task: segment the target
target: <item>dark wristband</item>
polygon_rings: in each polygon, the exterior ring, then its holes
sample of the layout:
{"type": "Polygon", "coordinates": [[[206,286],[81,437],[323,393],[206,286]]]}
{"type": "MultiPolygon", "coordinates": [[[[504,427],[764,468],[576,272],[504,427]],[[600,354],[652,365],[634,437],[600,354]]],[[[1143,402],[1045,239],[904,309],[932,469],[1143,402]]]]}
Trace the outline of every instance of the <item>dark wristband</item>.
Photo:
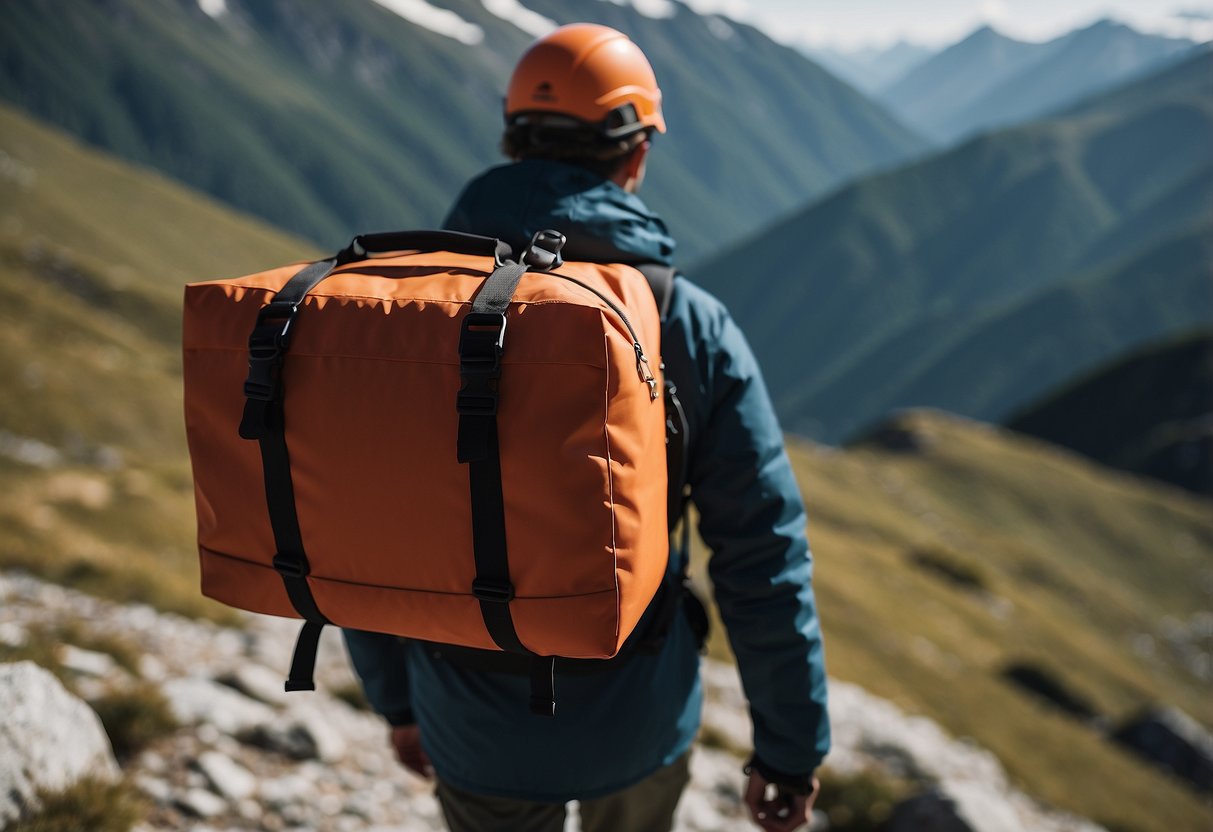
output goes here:
{"type": "Polygon", "coordinates": [[[810,795],[814,792],[813,776],[812,772],[802,775],[787,774],[772,768],[754,755],[743,768],[743,773],[748,776],[756,772],[766,780],[786,792],[797,795],[810,795]]]}

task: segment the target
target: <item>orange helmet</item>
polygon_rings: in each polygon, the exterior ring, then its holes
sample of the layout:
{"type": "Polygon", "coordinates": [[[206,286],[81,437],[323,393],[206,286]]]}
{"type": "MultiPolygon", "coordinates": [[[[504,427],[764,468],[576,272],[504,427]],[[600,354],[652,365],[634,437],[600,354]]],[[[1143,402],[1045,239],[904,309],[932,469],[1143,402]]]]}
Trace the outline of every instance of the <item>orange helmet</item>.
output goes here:
{"type": "Polygon", "coordinates": [[[663,133],[666,129],[661,109],[661,93],[651,66],[642,51],[624,34],[606,26],[581,23],[563,26],[536,41],[521,58],[511,77],[505,102],[506,124],[524,123],[533,120],[555,125],[564,117],[592,126],[608,138],[618,139],[649,127],[663,133]]]}

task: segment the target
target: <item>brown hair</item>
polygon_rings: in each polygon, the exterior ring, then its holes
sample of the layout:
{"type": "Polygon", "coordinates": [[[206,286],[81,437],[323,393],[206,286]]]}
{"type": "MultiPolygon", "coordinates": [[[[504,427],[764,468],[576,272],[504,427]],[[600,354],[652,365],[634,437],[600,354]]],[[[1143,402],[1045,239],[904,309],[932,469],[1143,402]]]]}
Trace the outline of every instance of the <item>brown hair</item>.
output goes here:
{"type": "Polygon", "coordinates": [[[530,159],[547,159],[578,165],[608,179],[618,172],[631,152],[650,137],[650,130],[641,130],[620,138],[607,138],[588,126],[580,125],[570,126],[564,123],[552,125],[530,120],[517,120],[507,126],[501,139],[501,150],[508,157],[515,160],[530,159]]]}

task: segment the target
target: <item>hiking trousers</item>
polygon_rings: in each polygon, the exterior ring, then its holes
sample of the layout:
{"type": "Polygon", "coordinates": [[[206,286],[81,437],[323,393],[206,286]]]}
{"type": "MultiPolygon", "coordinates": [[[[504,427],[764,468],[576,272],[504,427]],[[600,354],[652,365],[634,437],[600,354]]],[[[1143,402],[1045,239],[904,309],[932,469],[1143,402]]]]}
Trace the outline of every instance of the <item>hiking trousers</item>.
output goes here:
{"type": "MultiPolygon", "coordinates": [[[[580,802],[581,832],[670,832],[680,797],[689,780],[689,751],[673,763],[635,784],[616,793],[580,802]]],[[[566,805],[484,796],[465,791],[439,781],[435,792],[450,832],[563,832],[566,820],[566,805]]]]}

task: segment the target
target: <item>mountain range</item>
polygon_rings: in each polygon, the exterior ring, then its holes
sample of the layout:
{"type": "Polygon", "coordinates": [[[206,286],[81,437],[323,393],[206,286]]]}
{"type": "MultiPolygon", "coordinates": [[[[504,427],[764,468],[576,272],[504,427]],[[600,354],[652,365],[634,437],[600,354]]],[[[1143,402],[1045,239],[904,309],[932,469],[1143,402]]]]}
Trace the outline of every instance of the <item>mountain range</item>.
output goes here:
{"type": "Polygon", "coordinates": [[[937,50],[918,44],[902,40],[884,48],[866,47],[851,50],[825,47],[809,47],[802,50],[812,59],[865,93],[873,94],[892,84],[935,54],[937,50]]]}
{"type": "Polygon", "coordinates": [[[1207,330],[1150,346],[1101,368],[1026,408],[1007,422],[1009,428],[1074,450],[1104,464],[1176,485],[1198,494],[1213,496],[1213,320],[1207,330]]]}
{"type": "Polygon", "coordinates": [[[853,184],[704,264],[694,274],[726,301],[754,344],[786,428],[826,441],[840,442],[899,406],[930,405],[982,419],[999,420],[1075,376],[1147,342],[1204,325],[1213,317],[1209,277],[1213,254],[1213,167],[1213,52],[1207,48],[1164,71],[1086,102],[1060,117],[983,136],[915,164],[853,184]]]}
{"type": "Polygon", "coordinates": [[[754,28],[671,4],[672,16],[656,17],[601,0],[529,0],[525,6],[467,0],[396,4],[411,20],[369,0],[233,0],[201,6],[184,0],[116,0],[100,5],[51,0],[9,7],[0,36],[0,97],[122,158],[146,165],[327,248],[343,245],[355,232],[438,225],[464,181],[497,160],[505,79],[534,33],[564,21],[602,22],[628,32],[650,55],[663,88],[670,132],[656,141],[645,200],[668,219],[686,260],[739,237],[850,177],[907,158],[925,145],[889,113],[790,48],[778,45],[754,28]]]}
{"type": "Polygon", "coordinates": [[[952,142],[975,132],[1029,121],[1160,67],[1166,61],[1177,58],[1194,45],[1191,40],[1141,33],[1121,23],[1106,19],[1044,43],[1022,42],[1006,36],[986,25],[963,40],[924,61],[878,92],[877,98],[921,132],[942,142],[952,142]]]}
{"type": "MultiPolygon", "coordinates": [[[[1155,832],[1208,827],[1210,807],[1181,783],[1118,749],[1099,733],[1006,680],[1005,668],[1030,665],[1114,721],[1152,701],[1167,701],[1209,725],[1213,712],[1195,645],[1209,589],[1192,578],[1192,563],[1213,553],[1213,522],[1204,503],[1173,489],[1116,472],[999,429],[933,413],[909,413],[884,426],[901,444],[874,439],[840,451],[793,439],[788,451],[809,505],[817,591],[834,677],[863,685],[997,753],[1015,782],[1036,798],[1113,826],[1155,832]]],[[[173,611],[234,622],[231,612],[199,597],[193,522],[195,508],[181,421],[180,298],[182,282],[245,273],[317,253],[305,244],[157,174],[116,160],[10,108],[0,107],[0,260],[0,373],[7,394],[0,400],[0,569],[21,568],[78,589],[173,611]]],[[[712,650],[727,656],[727,642],[717,630],[712,650]]],[[[695,569],[704,578],[701,550],[695,569]]]]}

